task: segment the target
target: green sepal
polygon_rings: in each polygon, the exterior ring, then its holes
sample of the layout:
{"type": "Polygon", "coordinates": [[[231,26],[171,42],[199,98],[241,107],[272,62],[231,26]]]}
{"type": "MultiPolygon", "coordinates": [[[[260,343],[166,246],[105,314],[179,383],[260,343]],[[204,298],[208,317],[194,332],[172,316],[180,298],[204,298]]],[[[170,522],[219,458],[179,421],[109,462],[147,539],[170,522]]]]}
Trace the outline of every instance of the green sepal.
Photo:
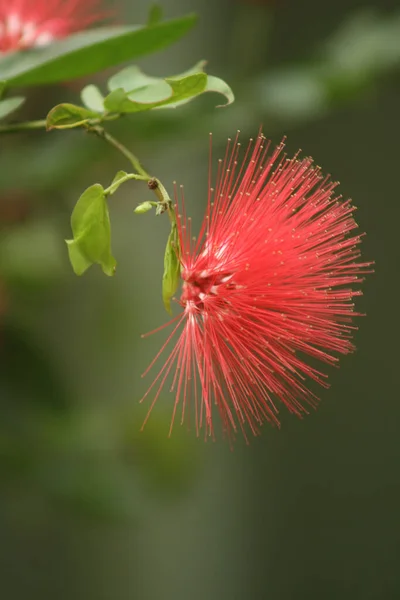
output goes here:
{"type": "Polygon", "coordinates": [[[175,222],[172,222],[171,229],[167,242],[164,258],[164,270],[162,282],[162,296],[164,305],[168,313],[172,315],[171,306],[171,299],[175,293],[178,287],[180,279],[180,246],[177,226],[175,222]]]}

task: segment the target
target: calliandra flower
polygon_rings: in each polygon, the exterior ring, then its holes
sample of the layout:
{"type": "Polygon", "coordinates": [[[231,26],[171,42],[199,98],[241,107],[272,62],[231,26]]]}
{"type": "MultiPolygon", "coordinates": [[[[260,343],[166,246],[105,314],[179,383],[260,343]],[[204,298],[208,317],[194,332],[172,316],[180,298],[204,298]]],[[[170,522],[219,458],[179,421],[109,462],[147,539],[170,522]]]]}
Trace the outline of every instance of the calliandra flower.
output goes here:
{"type": "Polygon", "coordinates": [[[354,312],[353,298],[362,293],[356,288],[371,265],[359,261],[361,236],[355,233],[354,206],[334,194],[337,184],[324,176],[310,158],[288,157],[283,152],[284,142],[272,151],[270,143],[260,134],[255,142],[251,141],[243,161],[239,161],[240,142],[229,140],[225,158],[219,162],[215,188],[209,187],[206,214],[197,240],[193,240],[190,219],[186,217],[185,206],[176,206],[181,255],[182,294],[180,300],[183,312],[173,319],[174,329],[150,366],[148,371],[179,333],[170,353],[145,397],[152,391],[154,395],[150,412],[170,376],[175,400],[171,427],[178,412],[182,422],[193,411],[196,432],[203,428],[206,436],[214,434],[215,417],[218,413],[224,430],[231,437],[239,429],[257,434],[262,423],[266,420],[279,426],[279,410],[282,403],[292,413],[300,417],[317,404],[318,399],[308,387],[308,379],[327,387],[326,376],[315,367],[315,359],[334,366],[338,362],[337,354],[349,354],[355,349],[351,342],[354,312]]]}
{"type": "Polygon", "coordinates": [[[99,0],[0,0],[0,54],[32,47],[44,46],[55,40],[65,37],[92,24],[101,20],[108,15],[98,10],[99,0]]]}

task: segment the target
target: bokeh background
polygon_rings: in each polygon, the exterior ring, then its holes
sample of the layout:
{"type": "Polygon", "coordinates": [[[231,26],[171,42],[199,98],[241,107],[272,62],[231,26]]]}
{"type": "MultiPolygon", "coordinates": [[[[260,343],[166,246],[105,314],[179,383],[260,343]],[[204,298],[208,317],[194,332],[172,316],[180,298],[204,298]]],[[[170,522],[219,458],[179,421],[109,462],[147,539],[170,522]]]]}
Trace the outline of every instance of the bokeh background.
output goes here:
{"type": "MultiPolygon", "coordinates": [[[[400,7],[398,1],[328,0],[172,0],[161,3],[168,18],[196,10],[200,25],[178,44],[138,63],[151,74],[165,76],[185,70],[201,58],[208,59],[208,71],[227,80],[236,92],[236,103],[227,109],[216,109],[214,96],[203,97],[176,111],[145,113],[113,126],[111,131],[140,156],[146,167],[172,189],[174,179],[184,185],[188,209],[198,224],[207,198],[208,131],[214,132],[215,155],[222,154],[227,137],[240,129],[244,138],[255,134],[262,122],[265,134],[277,142],[287,133],[289,152],[300,148],[341,182],[341,192],[355,201],[360,228],[368,232],[363,245],[364,258],[376,260],[376,273],[369,277],[357,307],[368,314],[356,335],[357,353],[342,360],[340,370],[329,370],[331,389],[322,391],[320,408],[302,421],[285,414],[280,432],[267,426],[249,446],[239,439],[233,452],[225,441],[206,442],[178,425],[168,440],[171,398],[161,397],[143,434],[139,430],[148,407],[137,404],[152,378],[140,379],[163,337],[139,337],[166,321],[160,293],[163,251],[168,231],[167,219],[133,215],[133,206],[150,196],[145,186],[127,183],[111,201],[113,250],[119,264],[115,278],[107,278],[94,266],[82,279],[73,276],[63,239],[70,236],[69,215],[81,191],[96,181],[108,185],[116,171],[127,167],[113,149],[79,132],[15,134],[0,138],[0,580],[3,599],[146,600],[299,599],[396,599],[400,598],[399,339],[398,285],[400,201],[399,190],[400,7]]],[[[59,101],[76,101],[85,82],[35,90],[20,118],[40,118],[59,101]]],[[[127,1],[118,7],[121,22],[145,22],[150,5],[143,0],[127,1]]]]}

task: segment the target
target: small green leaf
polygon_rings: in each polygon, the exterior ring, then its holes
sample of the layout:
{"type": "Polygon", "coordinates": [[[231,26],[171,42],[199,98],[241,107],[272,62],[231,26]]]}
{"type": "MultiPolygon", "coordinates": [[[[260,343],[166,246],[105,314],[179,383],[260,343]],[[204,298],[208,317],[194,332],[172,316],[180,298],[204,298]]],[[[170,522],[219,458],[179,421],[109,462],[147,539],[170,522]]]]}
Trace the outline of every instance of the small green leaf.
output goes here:
{"type": "Polygon", "coordinates": [[[149,76],[143,73],[139,67],[133,65],[125,68],[115,74],[108,80],[107,85],[110,92],[121,88],[128,93],[131,91],[150,85],[157,83],[161,80],[160,78],[149,76]]]}
{"type": "Polygon", "coordinates": [[[69,256],[69,258],[75,274],[79,276],[81,275],[93,264],[91,260],[87,258],[80,248],[78,242],[74,240],[66,240],[69,256]]]}
{"type": "Polygon", "coordinates": [[[1,99],[3,95],[6,88],[6,81],[0,81],[0,99],[1,99]]]}
{"type": "Polygon", "coordinates": [[[68,247],[70,261],[76,274],[81,275],[94,263],[100,264],[104,273],[108,275],[114,275],[116,262],[111,253],[111,235],[109,214],[103,187],[99,184],[94,184],[81,195],[73,211],[71,218],[71,224],[74,240],[66,240],[68,247]]]}
{"type": "Polygon", "coordinates": [[[199,72],[180,78],[176,77],[166,78],[167,83],[171,86],[174,96],[178,96],[180,100],[183,99],[192,97],[201,93],[205,90],[207,82],[207,74],[199,72]]]}
{"type": "Polygon", "coordinates": [[[226,82],[219,78],[208,74],[206,89],[203,91],[208,92],[215,92],[225,96],[228,101],[223,105],[219,105],[219,107],[228,105],[233,103],[235,99],[233,92],[229,85],[226,82]]]}
{"type": "Polygon", "coordinates": [[[119,113],[128,112],[128,110],[124,111],[124,107],[128,109],[130,105],[128,100],[126,94],[123,89],[117,89],[110,93],[104,100],[104,106],[106,110],[112,113],[119,113]]]}
{"type": "Polygon", "coordinates": [[[0,101],[0,119],[4,118],[19,108],[25,101],[24,97],[17,96],[15,97],[9,98],[0,101]]]}
{"type": "MultiPolygon", "coordinates": [[[[219,78],[211,75],[207,75],[207,81],[202,93],[209,92],[215,92],[225,96],[227,102],[222,105],[218,105],[218,107],[226,106],[233,103],[235,98],[232,90],[226,82],[219,78]]],[[[183,76],[194,74],[200,72],[204,73],[204,68],[206,65],[206,61],[202,60],[193,67],[180,75],[183,76]]],[[[188,98],[180,100],[176,102],[172,102],[159,108],[173,108],[185,104],[191,100],[189,96],[188,98]]],[[[167,78],[166,81],[170,82],[171,79],[176,79],[176,77],[171,78],[167,78]]]]}
{"type": "Polygon", "coordinates": [[[113,180],[110,187],[108,189],[108,193],[111,195],[115,193],[119,187],[124,181],[123,181],[127,175],[127,173],[126,172],[121,170],[122,171],[118,171],[113,180]]]}
{"type": "Polygon", "coordinates": [[[122,113],[133,113],[162,107],[166,105],[195,97],[203,92],[207,83],[207,75],[203,73],[198,73],[178,79],[174,78],[163,80],[158,80],[156,83],[130,91],[120,88],[113,91],[105,98],[104,103],[106,109],[111,112],[122,113]]]}
{"type": "Polygon", "coordinates": [[[85,108],[71,104],[65,103],[56,106],[47,114],[46,124],[47,130],[56,129],[68,129],[85,125],[93,118],[98,118],[98,114],[85,108]]]}
{"type": "Polygon", "coordinates": [[[90,110],[99,113],[104,113],[104,98],[99,89],[94,85],[90,84],[84,88],[81,92],[81,98],[84,105],[90,110]]]}
{"type": "Polygon", "coordinates": [[[138,214],[143,214],[149,211],[153,208],[153,203],[149,202],[151,201],[146,201],[137,206],[134,210],[135,213],[138,214]]]}
{"type": "Polygon", "coordinates": [[[162,49],[178,40],[192,28],[196,21],[195,14],[158,23],[148,26],[125,26],[103,27],[74,34],[65,39],[54,42],[48,46],[41,48],[35,48],[27,51],[10,53],[0,59],[0,80],[5,80],[9,86],[24,86],[53,83],[61,81],[65,81],[95,73],[128,60],[162,49]]]}
{"type": "Polygon", "coordinates": [[[173,108],[186,103],[205,92],[216,92],[225,96],[228,104],[234,102],[234,96],[230,87],[222,80],[216,77],[207,75],[204,71],[205,61],[200,61],[193,67],[178,75],[163,79],[149,76],[145,74],[136,66],[129,66],[111,77],[107,84],[110,93],[104,100],[104,106],[110,113],[133,113],[152,109],[173,108]]]}
{"type": "Polygon", "coordinates": [[[163,16],[163,8],[158,4],[153,4],[150,8],[148,16],[147,25],[149,26],[154,25],[158,23],[162,20],[163,16]]]}
{"type": "Polygon", "coordinates": [[[179,258],[180,254],[180,249],[178,231],[175,221],[171,225],[171,230],[168,238],[164,258],[164,270],[162,284],[162,294],[164,305],[168,313],[172,314],[171,307],[171,299],[178,288],[180,277],[180,262],[179,258]]]}

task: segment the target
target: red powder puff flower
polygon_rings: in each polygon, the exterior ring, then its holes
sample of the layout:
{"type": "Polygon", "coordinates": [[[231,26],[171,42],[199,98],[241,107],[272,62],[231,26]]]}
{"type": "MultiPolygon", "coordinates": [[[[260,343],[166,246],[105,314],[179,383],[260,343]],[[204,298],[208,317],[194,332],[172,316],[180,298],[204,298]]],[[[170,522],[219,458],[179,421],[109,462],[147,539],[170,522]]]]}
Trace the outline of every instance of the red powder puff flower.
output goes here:
{"type": "Polygon", "coordinates": [[[53,41],[67,36],[74,32],[85,28],[93,23],[103,19],[106,15],[98,11],[99,0],[40,0],[0,0],[0,53],[4,53],[33,47],[46,45],[53,41]]]}
{"type": "Polygon", "coordinates": [[[215,412],[219,413],[224,430],[231,436],[240,427],[245,435],[246,423],[254,435],[264,420],[278,425],[279,404],[283,403],[292,413],[300,416],[316,405],[318,399],[307,387],[307,379],[313,379],[326,388],[325,375],[305,361],[307,355],[329,364],[337,363],[336,354],[347,354],[355,350],[350,340],[355,316],[353,298],[362,293],[352,287],[360,282],[370,263],[359,263],[361,235],[352,233],[357,226],[353,218],[354,207],[333,193],[337,184],[324,177],[310,158],[299,159],[297,155],[290,159],[282,152],[284,143],[269,153],[270,145],[261,134],[254,144],[250,142],[243,162],[238,162],[239,142],[229,142],[224,160],[220,160],[215,189],[209,189],[206,215],[197,242],[191,236],[191,225],[183,206],[177,220],[181,251],[181,273],[183,288],[180,303],[184,311],[173,320],[176,326],[148,370],[183,326],[181,333],[164,365],[146,395],[155,387],[153,407],[169,375],[173,372],[172,390],[176,396],[171,426],[179,408],[182,422],[192,408],[197,432],[204,426],[206,435],[213,435],[215,412]]]}

